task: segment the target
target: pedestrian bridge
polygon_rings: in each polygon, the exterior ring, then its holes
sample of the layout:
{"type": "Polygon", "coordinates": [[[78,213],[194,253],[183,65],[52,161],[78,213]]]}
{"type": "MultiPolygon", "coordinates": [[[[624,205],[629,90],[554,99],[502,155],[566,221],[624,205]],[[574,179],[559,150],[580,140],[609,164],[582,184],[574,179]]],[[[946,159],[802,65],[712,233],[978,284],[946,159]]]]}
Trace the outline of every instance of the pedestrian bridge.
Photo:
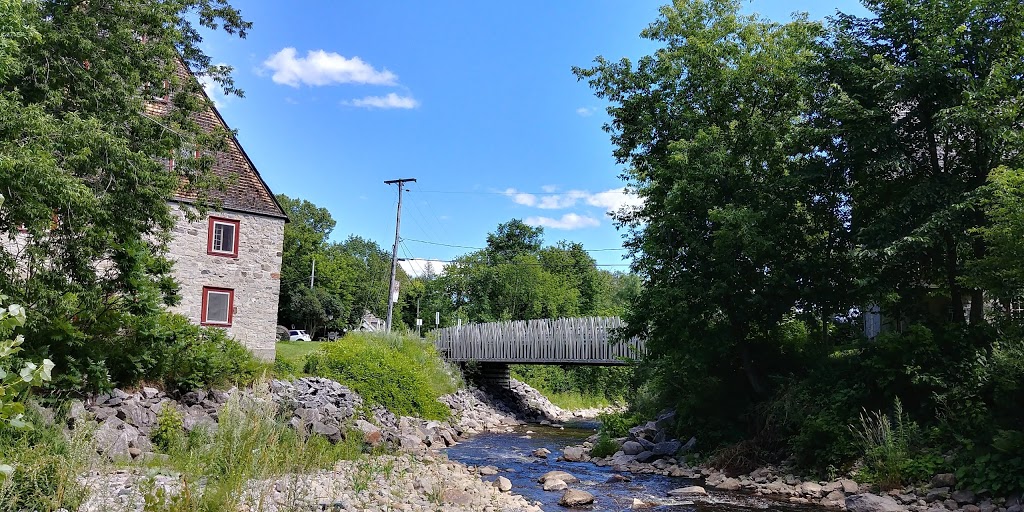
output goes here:
{"type": "Polygon", "coordinates": [[[516,364],[603,365],[626,365],[644,355],[644,343],[638,338],[617,342],[613,341],[613,332],[624,325],[618,317],[587,317],[578,318],[548,319],[472,324],[435,330],[435,345],[443,358],[453,362],[464,362],[475,361],[481,363],[516,364]]]}

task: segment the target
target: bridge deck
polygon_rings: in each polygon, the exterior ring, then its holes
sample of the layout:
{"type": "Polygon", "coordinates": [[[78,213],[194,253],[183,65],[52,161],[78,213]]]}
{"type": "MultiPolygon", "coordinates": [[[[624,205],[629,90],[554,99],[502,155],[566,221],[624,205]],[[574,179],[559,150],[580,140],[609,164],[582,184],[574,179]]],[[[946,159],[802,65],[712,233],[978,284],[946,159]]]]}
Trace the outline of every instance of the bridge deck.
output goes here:
{"type": "Polygon", "coordinates": [[[624,325],[618,317],[589,317],[551,320],[537,320],[474,324],[437,330],[435,344],[442,356],[451,361],[460,362],[472,361],[519,364],[623,365],[641,356],[644,350],[643,342],[636,338],[620,343],[612,343],[614,331],[624,325]]]}

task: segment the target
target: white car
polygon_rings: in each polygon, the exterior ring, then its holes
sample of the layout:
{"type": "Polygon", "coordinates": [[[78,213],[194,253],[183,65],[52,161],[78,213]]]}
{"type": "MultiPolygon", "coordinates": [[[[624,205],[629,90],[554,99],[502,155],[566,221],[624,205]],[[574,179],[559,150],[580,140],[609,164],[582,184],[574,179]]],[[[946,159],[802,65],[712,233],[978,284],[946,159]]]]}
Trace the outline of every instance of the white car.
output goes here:
{"type": "Polygon", "coordinates": [[[310,336],[303,330],[289,330],[288,332],[290,341],[311,341],[310,336]]]}

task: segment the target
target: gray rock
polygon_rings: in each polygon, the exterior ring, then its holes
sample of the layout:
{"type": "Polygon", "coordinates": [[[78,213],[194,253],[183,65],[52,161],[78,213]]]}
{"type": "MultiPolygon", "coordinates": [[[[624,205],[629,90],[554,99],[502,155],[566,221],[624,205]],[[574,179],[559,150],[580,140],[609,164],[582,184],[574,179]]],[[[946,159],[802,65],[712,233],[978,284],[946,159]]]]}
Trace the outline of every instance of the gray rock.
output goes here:
{"type": "Polygon", "coordinates": [[[541,476],[538,480],[539,483],[543,483],[550,479],[554,479],[561,480],[566,483],[574,483],[579,482],[578,478],[564,471],[554,470],[556,471],[550,471],[541,476]]]}
{"type": "Polygon", "coordinates": [[[942,487],[951,488],[956,485],[956,479],[954,473],[944,473],[942,474],[938,474],[933,477],[931,481],[931,485],[933,488],[942,487]]]}
{"type": "Polygon", "coordinates": [[[869,493],[864,493],[846,497],[845,502],[846,508],[848,512],[901,512],[905,509],[889,496],[880,496],[869,493]]]}
{"type": "Polygon", "coordinates": [[[951,498],[959,504],[969,504],[975,502],[975,493],[969,490],[958,490],[951,493],[951,498]]]}
{"type": "Polygon", "coordinates": [[[157,397],[161,393],[156,388],[150,387],[143,387],[142,392],[143,396],[148,399],[157,397]]]}
{"type": "Polygon", "coordinates": [[[635,460],[642,463],[648,463],[658,458],[652,451],[645,451],[636,455],[635,460]]]}
{"type": "Polygon", "coordinates": [[[563,453],[562,458],[567,461],[576,462],[583,461],[585,457],[583,447],[570,447],[563,448],[563,453]]]}
{"type": "Polygon", "coordinates": [[[698,486],[688,486],[690,487],[679,488],[668,491],[667,495],[676,497],[679,496],[688,496],[701,495],[706,496],[707,494],[706,490],[702,487],[698,486]]]}
{"type": "Polygon", "coordinates": [[[336,442],[341,439],[341,430],[336,426],[318,422],[312,424],[312,432],[314,433],[322,435],[331,441],[336,442]]]}
{"type": "Polygon", "coordinates": [[[569,487],[565,482],[559,479],[554,478],[546,480],[543,484],[543,491],[560,491],[565,490],[569,487]]]}
{"type": "Polygon", "coordinates": [[[655,455],[662,456],[671,456],[678,452],[682,446],[682,443],[677,440],[668,441],[657,443],[654,447],[652,451],[655,455]]]}
{"type": "Polygon", "coordinates": [[[929,490],[924,498],[925,502],[930,503],[937,501],[943,501],[949,497],[949,488],[945,487],[936,487],[929,490]]]}
{"type": "Polygon", "coordinates": [[[799,489],[801,493],[817,498],[822,496],[822,487],[818,484],[814,482],[805,482],[801,484],[799,489]]]}
{"type": "Polygon", "coordinates": [[[733,491],[737,490],[741,488],[741,484],[739,480],[732,478],[725,478],[724,480],[716,485],[715,486],[716,489],[727,491],[733,491]]]}
{"type": "Polygon", "coordinates": [[[847,494],[856,494],[859,490],[859,484],[853,480],[847,479],[843,479],[839,481],[841,485],[843,492],[847,494]]]}
{"type": "Polygon", "coordinates": [[[498,474],[498,469],[493,466],[480,466],[478,469],[478,473],[481,475],[490,476],[498,474]]]}
{"type": "Polygon", "coordinates": [[[552,452],[546,448],[541,448],[536,449],[532,453],[533,457],[543,458],[547,458],[547,456],[552,452]]]}
{"type": "Polygon", "coordinates": [[[691,437],[678,451],[681,453],[687,453],[693,450],[696,446],[697,441],[695,437],[691,437]]]}
{"type": "Polygon", "coordinates": [[[622,446],[622,451],[627,455],[637,455],[644,451],[643,446],[639,443],[635,441],[626,441],[622,446]]]}
{"type": "Polygon", "coordinates": [[[564,493],[559,501],[559,505],[570,508],[583,506],[592,504],[595,499],[593,495],[588,492],[576,489],[569,489],[564,493]]]}
{"type": "Polygon", "coordinates": [[[507,477],[499,476],[494,483],[497,488],[502,492],[510,492],[512,488],[512,483],[507,477]]]}

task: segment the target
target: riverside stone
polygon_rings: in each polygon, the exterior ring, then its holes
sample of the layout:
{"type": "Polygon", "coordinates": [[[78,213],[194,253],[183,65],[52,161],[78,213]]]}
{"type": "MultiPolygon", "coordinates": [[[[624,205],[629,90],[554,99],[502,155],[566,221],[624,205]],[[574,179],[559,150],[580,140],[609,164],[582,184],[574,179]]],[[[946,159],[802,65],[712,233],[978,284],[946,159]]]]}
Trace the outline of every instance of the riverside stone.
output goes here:
{"type": "Polygon", "coordinates": [[[559,505],[572,508],[573,507],[578,507],[592,504],[595,499],[593,495],[586,491],[575,489],[568,489],[562,496],[559,502],[559,505]]]}
{"type": "Polygon", "coordinates": [[[931,482],[931,486],[934,488],[942,487],[951,488],[956,485],[956,476],[952,473],[943,473],[941,474],[937,474],[932,478],[931,482]]]}
{"type": "Polygon", "coordinates": [[[629,455],[637,455],[644,451],[643,447],[640,443],[631,440],[623,443],[621,449],[624,454],[629,455]]]}
{"type": "Polygon", "coordinates": [[[574,483],[579,482],[578,478],[569,473],[564,471],[554,470],[555,471],[550,471],[538,478],[538,483],[543,483],[551,479],[555,479],[560,480],[566,483],[574,483]]]}
{"type": "Polygon", "coordinates": [[[562,458],[567,461],[573,462],[577,462],[585,460],[584,447],[567,447],[563,449],[563,453],[562,458]]]}
{"type": "Polygon", "coordinates": [[[709,493],[702,487],[698,486],[688,486],[690,487],[679,488],[668,491],[668,496],[689,496],[700,495],[705,496],[709,493]]]}
{"type": "Polygon", "coordinates": [[[567,489],[568,485],[563,481],[559,479],[555,478],[551,478],[544,481],[543,486],[543,491],[561,491],[567,489]]]}
{"type": "Polygon", "coordinates": [[[905,509],[889,496],[880,496],[869,493],[864,493],[846,497],[845,505],[848,512],[900,512],[905,509]]]}
{"type": "Polygon", "coordinates": [[[495,482],[495,486],[502,492],[510,492],[512,488],[512,483],[507,477],[499,476],[495,482]]]}

